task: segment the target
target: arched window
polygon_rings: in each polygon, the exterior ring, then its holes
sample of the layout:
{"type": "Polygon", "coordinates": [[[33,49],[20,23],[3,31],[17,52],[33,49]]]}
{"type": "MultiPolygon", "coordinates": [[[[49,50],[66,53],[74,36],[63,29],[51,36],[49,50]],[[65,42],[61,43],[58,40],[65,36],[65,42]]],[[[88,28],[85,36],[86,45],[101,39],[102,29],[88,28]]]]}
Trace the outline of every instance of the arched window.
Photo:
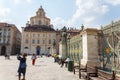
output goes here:
{"type": "Polygon", "coordinates": [[[39,20],[38,24],[41,25],[41,20],[39,20]]]}
{"type": "Polygon", "coordinates": [[[32,21],[32,25],[34,25],[34,21],[32,21]]]}
{"type": "Polygon", "coordinates": [[[48,25],[48,22],[46,20],[46,25],[48,25]]]}
{"type": "Polygon", "coordinates": [[[38,13],[41,15],[39,16],[42,16],[42,12],[38,13]]]}
{"type": "Polygon", "coordinates": [[[49,44],[51,44],[51,40],[49,40],[49,44]]]}

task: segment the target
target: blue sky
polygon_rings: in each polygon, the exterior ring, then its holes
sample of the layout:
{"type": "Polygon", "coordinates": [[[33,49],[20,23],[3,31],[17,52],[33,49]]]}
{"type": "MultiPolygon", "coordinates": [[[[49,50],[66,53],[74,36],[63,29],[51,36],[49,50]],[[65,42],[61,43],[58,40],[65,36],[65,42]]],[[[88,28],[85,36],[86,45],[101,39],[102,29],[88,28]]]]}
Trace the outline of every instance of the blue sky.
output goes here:
{"type": "Polygon", "coordinates": [[[31,17],[36,15],[36,12],[41,5],[44,9],[46,13],[46,16],[50,18],[51,20],[51,24],[53,24],[55,29],[60,29],[64,26],[68,27],[72,27],[80,29],[80,27],[82,24],[85,25],[86,29],[87,27],[96,28],[100,28],[101,25],[105,26],[106,25],[111,23],[111,21],[113,21],[120,20],[120,0],[0,0],[0,22],[6,22],[14,24],[21,30],[21,27],[25,26],[26,23],[30,18],[31,17]]]}

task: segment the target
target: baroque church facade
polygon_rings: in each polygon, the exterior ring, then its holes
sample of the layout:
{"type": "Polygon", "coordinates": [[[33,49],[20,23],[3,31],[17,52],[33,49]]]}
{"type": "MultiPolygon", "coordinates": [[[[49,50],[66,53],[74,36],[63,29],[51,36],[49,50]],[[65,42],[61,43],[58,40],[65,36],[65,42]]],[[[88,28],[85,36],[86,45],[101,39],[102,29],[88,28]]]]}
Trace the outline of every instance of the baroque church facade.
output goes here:
{"type": "Polygon", "coordinates": [[[53,27],[50,23],[50,18],[46,17],[46,14],[43,8],[42,9],[42,5],[37,11],[35,16],[31,17],[30,20],[30,24],[29,21],[26,25],[26,27],[22,27],[22,34],[21,49],[21,53],[26,53],[31,54],[35,53],[38,54],[51,54],[53,49],[53,43],[56,39],[56,32],[53,27]]]}

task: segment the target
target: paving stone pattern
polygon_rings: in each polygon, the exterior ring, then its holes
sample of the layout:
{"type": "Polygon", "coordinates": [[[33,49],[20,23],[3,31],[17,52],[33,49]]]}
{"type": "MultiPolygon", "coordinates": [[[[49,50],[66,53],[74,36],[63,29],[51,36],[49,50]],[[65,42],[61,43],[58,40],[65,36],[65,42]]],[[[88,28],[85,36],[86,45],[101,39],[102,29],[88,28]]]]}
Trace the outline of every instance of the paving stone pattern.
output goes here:
{"type": "MultiPolygon", "coordinates": [[[[27,67],[26,76],[26,80],[81,80],[79,79],[77,74],[75,75],[74,76],[73,72],[69,72],[66,67],[61,68],[60,65],[59,65],[56,63],[54,63],[54,59],[51,57],[45,57],[45,56],[41,58],[37,58],[35,66],[32,66],[32,63],[31,56],[28,56],[27,59],[27,67]]],[[[0,56],[0,80],[18,80],[18,75],[17,71],[19,63],[19,62],[16,57],[17,56],[12,56],[11,55],[10,60],[5,60],[5,57],[4,56],[0,56]]]]}

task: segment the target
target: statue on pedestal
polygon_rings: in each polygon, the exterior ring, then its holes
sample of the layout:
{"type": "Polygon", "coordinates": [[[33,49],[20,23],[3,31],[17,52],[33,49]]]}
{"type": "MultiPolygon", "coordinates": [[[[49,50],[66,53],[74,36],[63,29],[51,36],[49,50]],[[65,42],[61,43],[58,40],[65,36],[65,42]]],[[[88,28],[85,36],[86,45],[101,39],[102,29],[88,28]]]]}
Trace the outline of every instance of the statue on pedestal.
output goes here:
{"type": "Polygon", "coordinates": [[[53,48],[57,47],[56,46],[56,42],[54,38],[53,43],[53,48]]]}
{"type": "Polygon", "coordinates": [[[64,26],[62,30],[61,39],[60,49],[60,53],[62,58],[66,58],[67,56],[67,30],[65,26],[64,26]]]}
{"type": "Polygon", "coordinates": [[[65,25],[62,30],[62,42],[66,42],[67,38],[67,31],[65,25]]]}

